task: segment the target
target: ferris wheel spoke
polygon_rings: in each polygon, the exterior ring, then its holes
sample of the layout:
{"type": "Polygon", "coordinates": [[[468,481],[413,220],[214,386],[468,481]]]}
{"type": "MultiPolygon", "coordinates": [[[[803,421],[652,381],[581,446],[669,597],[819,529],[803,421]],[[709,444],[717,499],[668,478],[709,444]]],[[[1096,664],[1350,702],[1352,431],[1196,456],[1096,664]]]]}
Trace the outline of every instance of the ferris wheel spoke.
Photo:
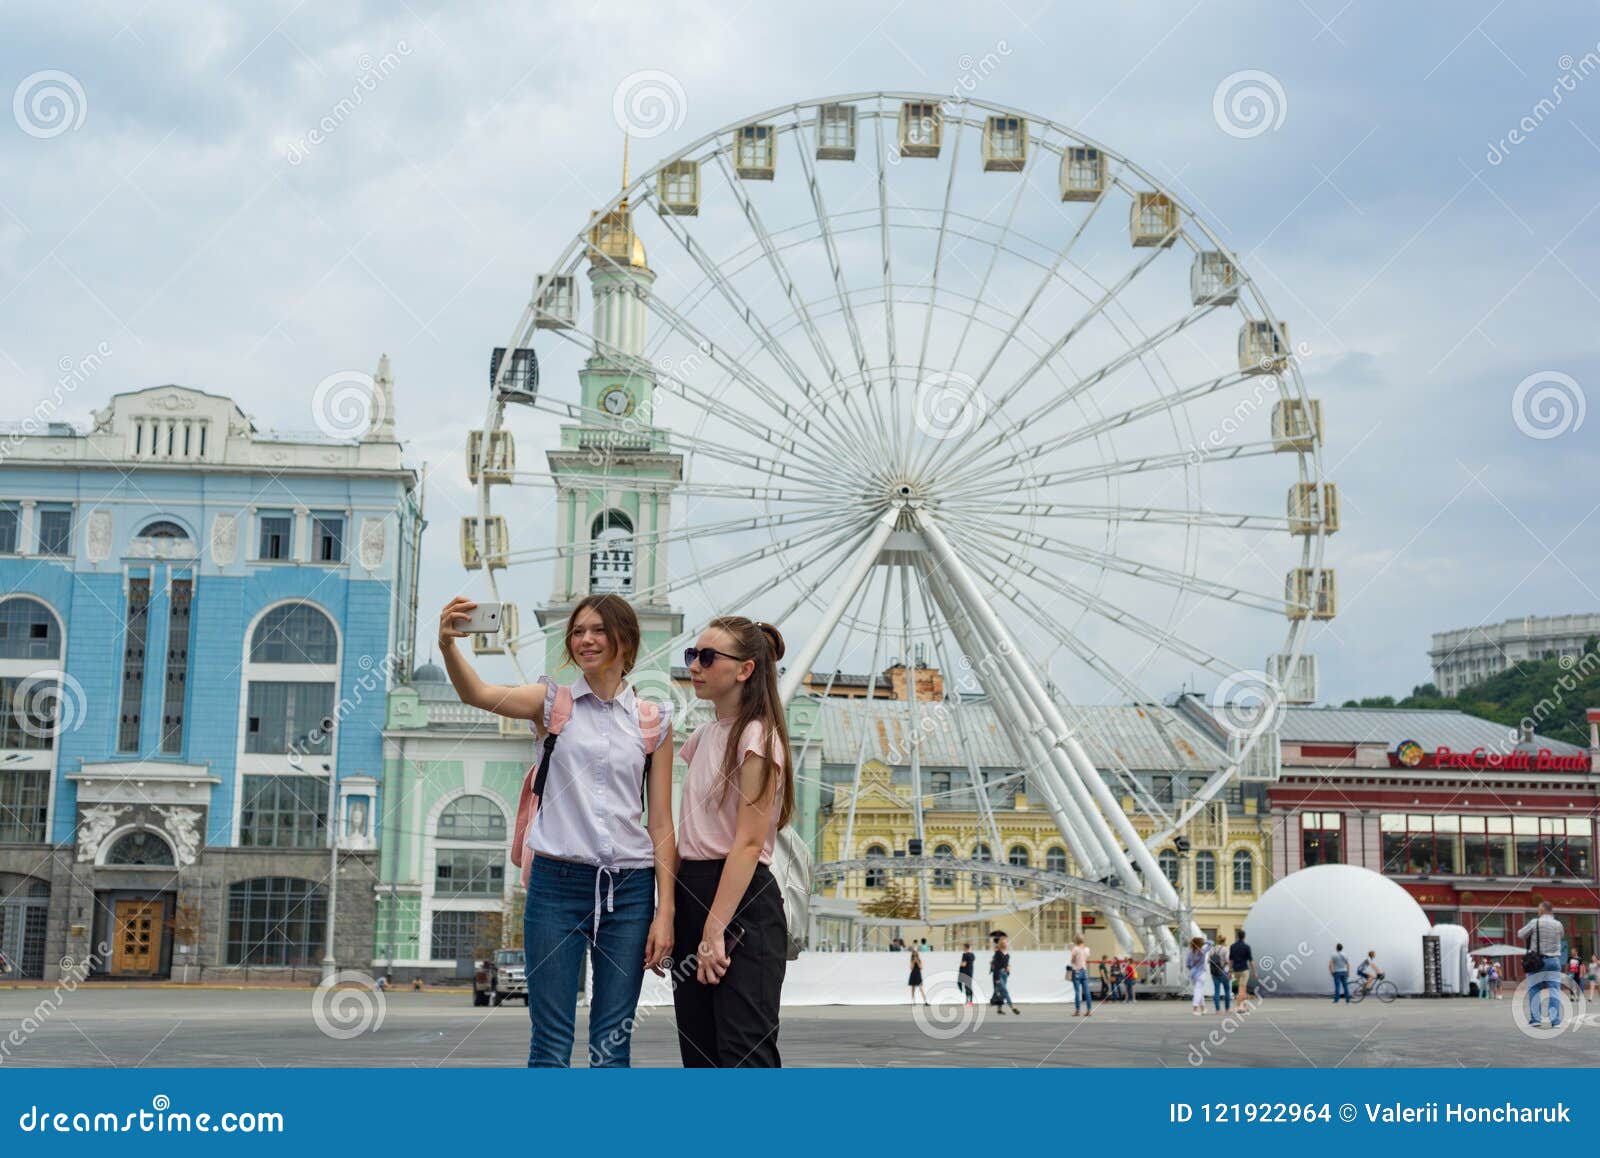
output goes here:
{"type": "MultiPolygon", "coordinates": [[[[839,501],[839,493],[812,488],[752,486],[687,480],[674,485],[674,496],[802,504],[839,501]]],[[[561,484],[578,488],[598,489],[616,484],[615,476],[603,474],[586,474],[515,469],[507,473],[512,484],[521,486],[561,484]]]]}
{"type": "MultiPolygon", "coordinates": [[[[922,791],[919,696],[917,685],[917,667],[911,644],[912,626],[909,567],[901,563],[896,569],[899,573],[900,589],[902,653],[907,670],[906,714],[909,740],[910,778],[914,834],[920,846],[925,838],[924,800],[922,791]]],[[[917,873],[919,916],[925,919],[928,915],[927,881],[925,874],[917,873]]]]}
{"type": "MultiPolygon", "coordinates": [[[[1201,453],[1194,451],[1179,451],[1125,460],[1116,460],[1088,467],[1050,472],[1022,481],[1021,487],[1032,489],[1103,479],[1125,475],[1198,466],[1200,462],[1215,463],[1281,453],[1275,441],[1250,442],[1201,453]]],[[[963,494],[962,498],[980,498],[994,494],[1015,492],[1020,487],[1016,481],[985,486],[977,486],[963,494]]]]}
{"type": "MultiPolygon", "coordinates": [[[[1008,426],[998,430],[978,446],[958,456],[946,455],[938,465],[958,476],[981,457],[1003,443],[1006,438],[1015,436],[1106,379],[1123,367],[1143,357],[1166,341],[1202,319],[1215,307],[1203,305],[1151,333],[1094,371],[1078,379],[1064,391],[1052,392],[1041,405],[1008,426]]],[[[1004,400],[1008,401],[1024,383],[1020,381],[1007,391],[1004,400]]],[[[1030,378],[1052,355],[1038,360],[1028,374],[1030,378]]],[[[991,410],[998,415],[1004,404],[1003,400],[991,410]]]]}
{"type": "MultiPolygon", "coordinates": [[[[716,157],[718,168],[758,241],[773,275],[801,324],[814,353],[839,397],[841,408],[850,418],[858,452],[868,455],[867,462],[875,454],[882,455],[882,445],[871,430],[871,424],[863,424],[850,402],[850,392],[846,388],[832,353],[817,327],[803,296],[788,269],[753,202],[740,181],[735,178],[728,165],[725,155],[719,152],[716,157]]],[[[826,230],[825,217],[819,217],[819,228],[826,230]]],[[[813,186],[813,195],[820,198],[820,191],[813,186]]],[[[847,301],[840,285],[841,301],[847,301]]]]}
{"type": "Polygon", "coordinates": [[[985,520],[1019,518],[1031,521],[1043,518],[1059,518],[1110,524],[1125,522],[1181,525],[1236,530],[1254,530],[1266,532],[1287,532],[1292,524],[1288,517],[1193,509],[1152,507],[1136,505],[1077,504],[1057,502],[1021,503],[996,500],[971,504],[957,498],[948,502],[946,508],[962,517],[977,517],[985,520]]]}
{"type": "MultiPolygon", "coordinates": [[[[582,350],[607,350],[605,357],[625,370],[635,380],[667,385],[672,393],[761,441],[779,453],[821,465],[817,450],[827,444],[815,441],[809,422],[791,410],[784,414],[809,441],[803,443],[794,437],[784,437],[769,426],[732,405],[696,388],[665,369],[659,371],[648,362],[597,340],[591,345],[571,336],[566,329],[558,329],[556,333],[582,350]]],[[[552,400],[543,394],[522,400],[525,404],[559,413],[580,421],[616,422],[615,417],[600,410],[552,400]]],[[[672,441],[685,442],[693,437],[676,431],[668,431],[672,441]]],[[[740,370],[740,380],[754,388],[758,380],[740,370]]]]}
{"type": "Polygon", "coordinates": [[[1266,595],[1125,557],[1110,551],[1089,547],[1037,532],[1018,530],[1010,531],[1001,541],[1024,544],[1037,550],[1105,568],[1181,591],[1194,593],[1279,615],[1284,614],[1285,604],[1283,598],[1266,595]]]}
{"type": "MultiPolygon", "coordinates": [[[[855,854],[855,830],[857,810],[861,789],[861,777],[869,738],[875,730],[870,719],[880,668],[881,651],[888,624],[887,611],[890,586],[885,573],[882,599],[877,619],[869,671],[868,686],[863,710],[862,725],[854,762],[851,798],[847,815],[844,843],[840,850],[842,860],[853,858],[855,854]]],[[[842,897],[844,885],[842,876],[834,894],[842,897]]]]}
{"type": "MultiPolygon", "coordinates": [[[[885,145],[883,128],[884,114],[880,96],[874,121],[876,148],[876,181],[878,197],[882,287],[887,364],[890,390],[888,406],[891,416],[898,415],[898,358],[893,286],[892,255],[885,145]]],[[[890,435],[896,462],[900,461],[900,423],[891,422],[890,435]]]]}
{"type": "MultiPolygon", "coordinates": [[[[687,525],[648,532],[635,532],[630,536],[635,545],[659,547],[694,539],[704,539],[719,535],[807,524],[826,520],[836,523],[839,516],[836,507],[818,511],[795,511],[759,516],[747,516],[714,523],[687,525]]],[[[505,552],[503,557],[510,563],[540,563],[589,554],[593,549],[592,541],[584,540],[562,546],[519,549],[505,552]]]]}
{"type": "MultiPolygon", "coordinates": [[[[672,215],[663,212],[658,216],[669,235],[675,238],[734,313],[812,406],[812,410],[837,438],[860,449],[856,434],[847,428],[825,399],[819,398],[809,378],[786,348],[734,286],[731,281],[682,225],[672,215]]],[[[719,345],[680,315],[675,323],[680,332],[697,338],[696,346],[742,382],[750,377],[741,364],[722,355],[719,345]]],[[[760,392],[764,402],[787,417],[792,417],[793,408],[763,385],[760,392]]]]}

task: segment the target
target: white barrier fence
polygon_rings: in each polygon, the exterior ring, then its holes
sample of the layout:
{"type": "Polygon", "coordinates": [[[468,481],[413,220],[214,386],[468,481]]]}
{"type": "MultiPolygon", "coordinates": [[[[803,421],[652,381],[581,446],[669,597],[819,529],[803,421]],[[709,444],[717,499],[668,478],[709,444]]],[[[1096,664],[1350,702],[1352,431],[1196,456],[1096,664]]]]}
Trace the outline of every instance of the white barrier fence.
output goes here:
{"type": "MultiPolygon", "coordinates": [[[[781,1003],[792,1006],[909,1004],[910,956],[908,952],[880,952],[803,953],[799,959],[788,963],[781,1003]]],[[[1067,952],[1019,951],[1011,953],[1011,973],[1008,985],[1013,1000],[1019,1004],[1042,1002],[1072,1002],[1072,986],[1066,975],[1067,952]]],[[[928,996],[936,1005],[961,1000],[956,979],[961,954],[956,951],[936,951],[923,954],[923,980],[928,996]]],[[[993,989],[988,970],[989,946],[974,946],[977,959],[974,974],[975,1001],[987,1002],[993,989]]],[[[671,1003],[671,980],[646,973],[640,1005],[662,1005],[671,1003]]],[[[1098,992],[1097,966],[1091,965],[1091,992],[1098,992]]]]}

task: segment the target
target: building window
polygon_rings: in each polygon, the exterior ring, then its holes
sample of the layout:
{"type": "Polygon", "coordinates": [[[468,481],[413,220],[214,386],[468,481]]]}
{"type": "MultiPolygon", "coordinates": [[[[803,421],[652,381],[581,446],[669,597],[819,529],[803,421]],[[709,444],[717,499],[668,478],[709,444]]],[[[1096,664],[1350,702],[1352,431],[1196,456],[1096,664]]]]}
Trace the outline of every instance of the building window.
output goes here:
{"type": "Polygon", "coordinates": [[[487,850],[456,848],[443,848],[436,852],[435,894],[500,896],[504,890],[504,871],[505,853],[500,849],[487,850]]]}
{"type": "Polygon", "coordinates": [[[1393,874],[1424,875],[1437,873],[1454,875],[1457,871],[1457,839],[1459,831],[1459,817],[1416,814],[1384,814],[1379,817],[1384,871],[1393,874]]]}
{"type": "Polygon", "coordinates": [[[169,520],[158,520],[148,524],[139,531],[137,537],[148,539],[154,538],[167,539],[178,541],[187,541],[189,537],[188,533],[178,524],[169,520]]]}
{"type": "Polygon", "coordinates": [[[20,517],[18,508],[12,504],[0,504],[0,554],[17,554],[19,549],[18,542],[20,517]]]}
{"type": "Polygon", "coordinates": [[[1237,850],[1232,859],[1232,891],[1236,894],[1249,894],[1255,892],[1254,873],[1254,858],[1248,850],[1237,850]]]}
{"type": "Polygon", "coordinates": [[[326,830],[329,790],[327,779],[311,776],[245,775],[240,816],[240,843],[242,847],[319,848],[327,845],[326,830]]]}
{"type": "Polygon", "coordinates": [[[40,507],[37,512],[38,524],[39,554],[62,557],[71,555],[72,522],[73,514],[71,507],[40,507]]]}
{"type": "Polygon", "coordinates": [[[314,560],[320,563],[341,563],[343,559],[344,517],[335,515],[314,516],[313,526],[314,560]]]}
{"type": "Polygon", "coordinates": [[[1592,827],[1589,818],[1541,818],[1540,823],[1540,854],[1539,871],[1541,875],[1592,878],[1592,827]]]}
{"type": "Polygon", "coordinates": [[[1462,851],[1462,870],[1464,874],[1483,876],[1504,876],[1510,874],[1512,831],[1512,821],[1510,816],[1462,816],[1460,820],[1462,851]]]}
{"type": "Polygon", "coordinates": [[[1059,846],[1051,846],[1046,853],[1045,867],[1048,871],[1065,874],[1068,870],[1068,860],[1066,850],[1059,846]]]}
{"type": "Polygon", "coordinates": [[[1197,892],[1211,893],[1216,891],[1217,883],[1217,864],[1215,854],[1209,851],[1201,851],[1196,854],[1194,867],[1195,877],[1195,888],[1197,892]]]}
{"type": "Polygon", "coordinates": [[[1026,868],[1030,866],[1030,854],[1026,847],[1019,845],[1013,845],[1008,851],[1007,859],[1010,866],[1026,868]]]}
{"type": "Polygon", "coordinates": [[[232,965],[285,966],[308,965],[320,960],[326,952],[326,899],[322,887],[311,880],[287,877],[264,877],[237,882],[229,887],[226,963],[232,965]]]}
{"type": "Polygon", "coordinates": [[[45,842],[49,784],[47,772],[42,771],[0,771],[0,843],[40,843],[45,842]]]}
{"type": "Polygon", "coordinates": [[[259,535],[258,558],[263,561],[276,561],[290,559],[292,538],[293,517],[285,512],[275,514],[262,514],[259,518],[259,535]]]}
{"type": "Polygon", "coordinates": [[[278,605],[263,615],[252,637],[250,661],[256,663],[328,664],[336,662],[338,645],[337,633],[329,616],[313,604],[302,602],[278,605]]]}
{"type": "Polygon", "coordinates": [[[335,685],[331,683],[262,682],[253,680],[248,686],[248,694],[245,747],[246,753],[269,754],[327,755],[331,750],[331,729],[335,685]]]}
{"type": "Polygon", "coordinates": [[[54,614],[40,601],[25,597],[14,597],[0,602],[0,659],[59,659],[61,652],[61,637],[54,614]]]}
{"type": "Polygon", "coordinates": [[[506,823],[503,811],[493,800],[480,795],[462,796],[448,804],[439,817],[436,834],[439,839],[504,841],[506,837],[506,823]]]}
{"type": "Polygon", "coordinates": [[[1342,863],[1342,814],[1329,812],[1303,812],[1300,817],[1302,833],[1302,866],[1307,867],[1322,864],[1342,863]]]}
{"type": "Polygon", "coordinates": [[[627,515],[620,511],[608,510],[601,513],[593,522],[590,568],[590,589],[592,593],[627,593],[633,590],[634,557],[633,526],[627,515]]]}
{"type": "Polygon", "coordinates": [[[1179,883],[1179,860],[1175,851],[1171,849],[1164,849],[1159,854],[1157,859],[1160,870],[1170,883],[1176,887],[1179,883]]]}
{"type": "Polygon", "coordinates": [[[58,681],[31,677],[0,677],[0,751],[47,751],[53,747],[57,723],[56,712],[59,704],[58,681]]]}
{"type": "MultiPolygon", "coordinates": [[[[949,889],[955,886],[955,874],[951,869],[936,867],[933,871],[932,887],[949,889]]],[[[934,853],[935,860],[942,859],[949,860],[954,858],[954,847],[947,843],[942,843],[935,848],[934,853]]]]}
{"type": "MultiPolygon", "coordinates": [[[[874,867],[866,869],[865,878],[865,887],[871,889],[884,888],[887,878],[885,870],[874,867]]],[[[865,858],[874,859],[886,857],[886,851],[881,845],[873,844],[866,849],[865,858]]]]}
{"type": "Polygon", "coordinates": [[[493,948],[485,942],[488,914],[476,911],[459,911],[446,910],[433,912],[430,953],[433,960],[474,959],[493,948]]]}
{"type": "MultiPolygon", "coordinates": [[[[986,843],[980,843],[974,847],[973,860],[985,863],[992,863],[994,858],[990,846],[986,843]]],[[[978,873],[975,878],[976,886],[981,889],[989,885],[992,879],[988,873],[978,873]]]]}
{"type": "Polygon", "coordinates": [[[191,616],[193,596],[193,579],[173,579],[169,599],[169,625],[166,660],[161,750],[165,754],[180,754],[183,750],[191,616]]]}
{"type": "Polygon", "coordinates": [[[173,849],[159,835],[142,830],[127,833],[117,839],[108,851],[105,858],[105,865],[142,867],[149,866],[175,866],[173,849]]]}
{"type": "Polygon", "coordinates": [[[140,739],[145,653],[151,581],[146,577],[129,578],[123,644],[124,648],[118,738],[118,752],[138,752],[140,739]]]}

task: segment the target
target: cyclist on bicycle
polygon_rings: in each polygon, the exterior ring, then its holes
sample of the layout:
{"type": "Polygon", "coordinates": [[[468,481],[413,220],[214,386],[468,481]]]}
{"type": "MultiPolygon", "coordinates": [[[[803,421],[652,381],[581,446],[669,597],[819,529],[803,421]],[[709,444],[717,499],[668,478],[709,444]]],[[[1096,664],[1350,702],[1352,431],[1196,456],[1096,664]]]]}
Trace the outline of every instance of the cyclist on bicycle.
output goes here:
{"type": "Polygon", "coordinates": [[[1367,957],[1361,962],[1357,969],[1357,975],[1360,980],[1362,992],[1367,994],[1375,984],[1385,976],[1384,972],[1378,967],[1375,950],[1369,950],[1367,957]]]}

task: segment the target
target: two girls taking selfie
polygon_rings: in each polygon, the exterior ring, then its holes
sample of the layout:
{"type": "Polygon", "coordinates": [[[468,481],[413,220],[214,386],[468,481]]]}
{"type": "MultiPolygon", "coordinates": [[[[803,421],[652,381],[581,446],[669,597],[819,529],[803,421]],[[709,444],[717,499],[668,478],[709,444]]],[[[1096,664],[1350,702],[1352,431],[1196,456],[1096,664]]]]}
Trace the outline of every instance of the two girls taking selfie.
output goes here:
{"type": "Polygon", "coordinates": [[[626,680],[637,660],[642,634],[632,606],[618,595],[589,595],[575,606],[566,624],[564,655],[579,676],[566,686],[546,675],[525,686],[490,685],[479,678],[455,644],[474,602],[457,596],[441,612],[438,641],[449,677],[462,703],[526,721],[542,742],[540,764],[529,770],[518,820],[532,814],[514,860],[525,867],[524,949],[531,1027],[528,1066],[568,1066],[575,1035],[575,1010],[586,948],[594,962],[588,1057],[593,1067],[626,1067],[644,970],[671,975],[682,1063],[687,1067],[778,1066],[778,1001],[786,964],[786,931],[779,887],[769,867],[778,830],[791,819],[794,799],[787,728],[777,689],[777,664],[785,649],[778,629],[740,617],[714,619],[685,655],[696,696],[713,702],[715,718],[691,734],[682,751],[687,767],[676,828],[671,811],[673,745],[671,704],[641,701],[626,680]]]}

